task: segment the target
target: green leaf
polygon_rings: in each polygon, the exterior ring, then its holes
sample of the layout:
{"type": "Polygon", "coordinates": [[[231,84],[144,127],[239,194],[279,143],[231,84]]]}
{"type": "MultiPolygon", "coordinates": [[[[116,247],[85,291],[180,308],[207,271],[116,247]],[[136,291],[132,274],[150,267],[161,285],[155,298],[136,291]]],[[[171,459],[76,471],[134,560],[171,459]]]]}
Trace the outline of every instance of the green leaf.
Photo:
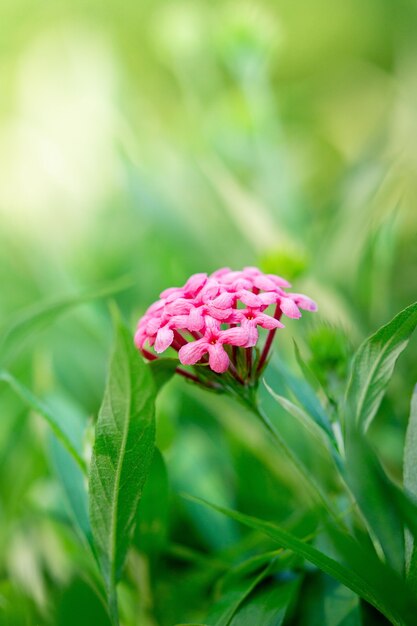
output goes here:
{"type": "Polygon", "coordinates": [[[71,582],[62,590],[56,602],[56,613],[54,616],[54,626],[73,626],[75,621],[74,617],[76,614],[76,622],[77,626],[90,626],[93,624],[97,626],[111,626],[111,623],[104,607],[91,587],[80,577],[78,578],[72,578],[71,582]]]}
{"type": "Polygon", "coordinates": [[[297,363],[300,369],[303,374],[305,379],[315,392],[318,392],[321,388],[321,384],[312,370],[303,358],[299,349],[297,342],[293,338],[294,347],[294,351],[297,363]]]}
{"type": "Polygon", "coordinates": [[[59,419],[55,413],[45,403],[40,400],[28,389],[10,374],[5,371],[0,371],[0,381],[8,383],[13,390],[31,409],[44,418],[57,438],[66,448],[83,472],[86,472],[86,464],[82,456],[82,451],[80,441],[74,432],[73,426],[70,422],[59,419]]]}
{"type": "MultiPolygon", "coordinates": [[[[404,451],[404,486],[410,495],[417,498],[417,385],[415,385],[411,403],[410,415],[406,435],[404,451]]],[[[411,536],[407,532],[406,537],[406,567],[409,580],[417,590],[417,548],[416,543],[411,536]]]]}
{"type": "Polygon", "coordinates": [[[150,556],[154,556],[161,552],[166,543],[168,526],[169,502],[169,495],[168,475],[164,460],[159,450],[155,448],[154,455],[148,478],[143,489],[142,496],[137,509],[134,541],[138,550],[150,556]]]}
{"type": "Polygon", "coordinates": [[[209,503],[203,500],[188,495],[185,497],[200,503],[265,534],[273,539],[281,546],[291,550],[343,584],[374,606],[398,626],[413,626],[415,622],[415,615],[417,611],[417,602],[402,579],[384,564],[376,562],[372,554],[361,547],[353,539],[337,530],[334,526],[329,528],[332,538],[339,551],[342,547],[348,563],[345,565],[324,553],[275,524],[209,503]]]}
{"type": "Polygon", "coordinates": [[[331,446],[329,443],[329,438],[327,430],[325,430],[312,419],[303,409],[286,398],[274,392],[265,380],[264,382],[265,386],[271,396],[277,401],[280,406],[300,423],[308,432],[325,454],[332,454],[331,446]]]}
{"type": "Polygon", "coordinates": [[[287,387],[294,395],[301,405],[320,427],[333,437],[333,433],[330,420],[320,401],[309,384],[293,375],[280,359],[275,359],[273,364],[277,367],[279,374],[283,379],[287,387]]]}
{"type": "Polygon", "coordinates": [[[395,487],[386,475],[377,458],[361,431],[349,429],[346,440],[346,477],[351,490],[373,534],[379,541],[383,551],[389,563],[402,575],[404,564],[404,528],[402,515],[395,503],[394,498],[395,487]]]}
{"type": "Polygon", "coordinates": [[[3,329],[0,335],[0,361],[4,363],[10,360],[19,349],[28,337],[41,330],[60,316],[77,306],[96,299],[105,298],[118,292],[128,289],[133,283],[131,277],[123,277],[99,288],[88,291],[83,293],[59,298],[52,301],[38,303],[26,309],[14,316],[13,320],[3,329]]]}
{"type": "Polygon", "coordinates": [[[269,626],[281,626],[289,611],[289,610],[295,599],[299,589],[299,579],[295,579],[286,582],[276,581],[256,591],[250,595],[235,615],[230,623],[230,626],[252,626],[256,625],[269,626]]]}
{"type": "Polygon", "coordinates": [[[275,562],[274,558],[255,578],[251,578],[238,581],[233,587],[229,589],[211,609],[205,621],[210,626],[228,626],[239,608],[245,600],[250,594],[274,568],[275,562]]]}
{"type": "Polygon", "coordinates": [[[88,514],[88,500],[85,482],[85,475],[74,461],[73,457],[67,451],[57,438],[52,436],[50,448],[52,461],[56,474],[62,487],[69,506],[71,515],[74,523],[82,539],[86,541],[93,551],[93,543],[91,529],[88,514]]]}
{"type": "Polygon", "coordinates": [[[358,596],[349,589],[330,577],[320,572],[314,572],[306,577],[300,594],[304,600],[297,607],[297,623],[304,624],[310,626],[361,626],[362,623],[360,602],[358,596]]]}
{"type": "Polygon", "coordinates": [[[115,587],[121,575],[130,543],[138,504],[142,490],[149,473],[154,451],[155,427],[155,388],[150,370],[140,357],[134,346],[131,335],[121,324],[117,323],[115,344],[111,359],[108,378],[103,401],[98,418],[89,479],[89,502],[91,526],[99,560],[106,585],[112,619],[117,622],[117,603],[115,587]]]}
{"type": "Polygon", "coordinates": [[[378,410],[398,357],[407,345],[411,335],[417,324],[417,302],[402,311],[389,322],[361,344],[354,358],[347,390],[346,401],[345,424],[347,430],[353,424],[365,431],[367,430],[378,410]]]}
{"type": "Polygon", "coordinates": [[[158,392],[159,392],[164,385],[171,379],[175,372],[178,365],[178,360],[171,358],[159,358],[148,363],[148,367],[149,367],[154,378],[155,386],[158,392]]]}

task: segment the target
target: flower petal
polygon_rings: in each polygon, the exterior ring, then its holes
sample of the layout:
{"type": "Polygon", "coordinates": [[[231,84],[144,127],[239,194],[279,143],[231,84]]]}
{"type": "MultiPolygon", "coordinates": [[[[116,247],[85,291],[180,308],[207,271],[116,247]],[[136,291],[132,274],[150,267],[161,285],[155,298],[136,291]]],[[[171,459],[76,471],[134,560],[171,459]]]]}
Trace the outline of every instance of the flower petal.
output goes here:
{"type": "Polygon", "coordinates": [[[270,330],[276,328],[285,328],[284,324],[280,321],[273,317],[263,313],[259,313],[254,319],[255,323],[263,328],[270,330]]]}
{"type": "Polygon", "coordinates": [[[213,318],[222,322],[226,322],[229,319],[233,312],[233,309],[229,308],[229,309],[218,308],[208,303],[207,307],[208,311],[212,318],[213,318]]]}
{"type": "Polygon", "coordinates": [[[218,373],[223,373],[228,369],[229,363],[229,358],[226,352],[223,347],[220,343],[208,344],[209,360],[209,364],[212,370],[218,373]]]}
{"type": "Polygon", "coordinates": [[[193,305],[191,301],[181,297],[180,297],[175,300],[166,306],[165,312],[171,315],[187,315],[190,311],[193,305]]]}
{"type": "Polygon", "coordinates": [[[212,300],[211,304],[215,307],[219,309],[227,309],[231,308],[234,304],[236,299],[236,295],[228,292],[224,292],[212,300]]]}
{"type": "Polygon", "coordinates": [[[193,275],[189,278],[184,286],[184,292],[186,296],[194,297],[197,293],[204,285],[207,281],[207,273],[199,273],[193,275]]]}
{"type": "Polygon", "coordinates": [[[244,303],[247,306],[251,308],[256,308],[262,305],[262,300],[255,294],[245,289],[241,289],[238,296],[240,301],[244,303]]]}
{"type": "Polygon", "coordinates": [[[301,317],[301,314],[297,306],[293,300],[289,297],[280,297],[280,307],[283,313],[288,317],[296,319],[301,317]]]}
{"type": "Polygon", "coordinates": [[[147,338],[147,335],[144,329],[138,329],[135,334],[134,338],[134,342],[136,346],[138,349],[142,349],[147,338]]]}
{"type": "Polygon", "coordinates": [[[203,328],[204,324],[203,307],[193,307],[190,311],[188,317],[188,322],[187,326],[188,330],[193,331],[199,331],[203,328]]]}
{"type": "Polygon", "coordinates": [[[158,331],[161,326],[161,318],[154,317],[149,320],[146,325],[146,330],[147,334],[152,335],[153,335],[158,331]]]}
{"type": "Polygon", "coordinates": [[[242,322],[242,326],[247,334],[247,340],[243,347],[248,348],[254,347],[257,342],[259,337],[257,328],[256,323],[254,319],[250,320],[246,320],[242,322]]]}
{"type": "Polygon", "coordinates": [[[303,294],[295,294],[293,293],[289,295],[300,308],[313,312],[317,311],[318,307],[316,303],[311,299],[303,294]]]}
{"type": "Polygon", "coordinates": [[[291,283],[279,276],[272,274],[267,274],[266,276],[270,279],[279,287],[287,288],[291,288],[291,283]]]}
{"type": "Polygon", "coordinates": [[[248,330],[247,326],[242,325],[242,326],[231,328],[220,332],[220,335],[218,341],[223,344],[228,344],[236,346],[245,346],[248,340],[248,330]]]}
{"type": "Polygon", "coordinates": [[[155,351],[158,353],[164,352],[171,344],[174,338],[174,334],[172,330],[166,326],[165,326],[157,331],[154,347],[155,351]]]}
{"type": "Polygon", "coordinates": [[[179,353],[178,353],[180,362],[184,365],[192,365],[198,362],[204,355],[208,350],[210,344],[204,339],[200,339],[193,342],[188,343],[180,348],[179,353]]]}
{"type": "Polygon", "coordinates": [[[254,277],[253,283],[256,288],[261,289],[268,292],[269,291],[273,291],[275,290],[277,285],[271,279],[266,276],[262,275],[259,275],[254,277]]]}

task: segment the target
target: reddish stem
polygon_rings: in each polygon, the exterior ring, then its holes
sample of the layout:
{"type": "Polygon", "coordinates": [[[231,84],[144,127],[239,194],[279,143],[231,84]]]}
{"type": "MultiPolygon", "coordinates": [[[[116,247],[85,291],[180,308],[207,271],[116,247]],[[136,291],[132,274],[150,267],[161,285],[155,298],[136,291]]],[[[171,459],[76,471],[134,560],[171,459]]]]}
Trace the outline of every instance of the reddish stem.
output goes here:
{"type": "Polygon", "coordinates": [[[246,348],[245,352],[246,354],[247,377],[247,378],[250,382],[251,379],[252,373],[252,348],[246,348]]]}
{"type": "MultiPolygon", "coordinates": [[[[277,329],[275,328],[269,331],[257,368],[256,372],[258,375],[261,371],[268,357],[271,346],[277,329]]],[[[277,303],[276,308],[274,314],[274,318],[278,320],[281,318],[282,312],[280,308],[279,303],[277,303]]]]}
{"type": "Polygon", "coordinates": [[[142,348],[141,351],[142,355],[147,359],[150,361],[152,361],[158,359],[158,358],[159,357],[152,353],[147,350],[142,348]]]}
{"type": "Polygon", "coordinates": [[[174,335],[175,341],[180,347],[184,346],[187,342],[187,341],[181,334],[178,330],[174,330],[174,335]]]}
{"type": "Polygon", "coordinates": [[[244,385],[244,381],[243,380],[238,373],[236,368],[234,364],[230,361],[229,364],[229,368],[230,372],[235,379],[241,384],[244,385]]]}
{"type": "Polygon", "coordinates": [[[198,378],[198,377],[183,369],[179,367],[176,368],[176,373],[177,373],[183,377],[198,383],[202,383],[201,382],[198,378]]]}

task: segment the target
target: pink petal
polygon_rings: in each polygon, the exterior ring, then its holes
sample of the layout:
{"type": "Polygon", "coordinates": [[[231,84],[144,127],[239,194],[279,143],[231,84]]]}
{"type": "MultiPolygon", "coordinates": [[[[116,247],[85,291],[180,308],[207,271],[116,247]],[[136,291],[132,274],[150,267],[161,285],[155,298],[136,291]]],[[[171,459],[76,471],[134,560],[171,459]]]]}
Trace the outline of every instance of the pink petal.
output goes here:
{"type": "Polygon", "coordinates": [[[213,279],[214,278],[209,278],[204,286],[198,294],[197,299],[196,297],[196,302],[202,302],[204,303],[215,298],[218,294],[220,290],[220,286],[217,280],[213,279]]]}
{"type": "Polygon", "coordinates": [[[172,317],[171,317],[169,321],[169,326],[170,328],[179,329],[184,329],[188,328],[188,315],[177,315],[172,317]]]}
{"type": "Polygon", "coordinates": [[[289,288],[292,286],[288,281],[281,277],[273,274],[267,274],[266,276],[274,282],[278,287],[289,288]]]}
{"type": "Polygon", "coordinates": [[[246,326],[241,326],[228,329],[220,332],[220,336],[218,341],[223,344],[228,344],[238,346],[245,346],[248,340],[248,330],[246,326]]]}
{"type": "Polygon", "coordinates": [[[249,291],[245,289],[242,289],[239,293],[239,300],[245,304],[247,306],[251,308],[256,308],[262,305],[262,300],[256,295],[249,291]]]}
{"type": "Polygon", "coordinates": [[[291,293],[293,294],[288,294],[300,308],[313,312],[317,311],[318,310],[318,306],[317,305],[313,300],[306,296],[302,294],[297,294],[291,293]]]}
{"type": "Polygon", "coordinates": [[[254,347],[258,340],[258,331],[256,325],[255,320],[246,320],[241,324],[247,334],[247,340],[243,347],[248,348],[254,347]]]}
{"type": "Polygon", "coordinates": [[[209,356],[209,364],[212,370],[218,373],[223,373],[228,369],[229,363],[229,358],[226,352],[221,344],[217,343],[215,344],[209,344],[208,348],[209,356]]]}
{"type": "Polygon", "coordinates": [[[146,341],[147,337],[146,333],[143,329],[139,329],[135,334],[134,338],[134,342],[135,344],[138,349],[142,349],[144,344],[146,341]]]}
{"type": "Polygon", "coordinates": [[[285,328],[284,324],[280,321],[276,319],[271,316],[261,313],[255,317],[255,323],[263,328],[267,329],[280,328],[285,328]]]}
{"type": "Polygon", "coordinates": [[[162,309],[164,308],[165,304],[165,299],[161,299],[152,304],[147,310],[146,313],[148,315],[152,314],[156,314],[158,312],[162,313],[162,309]]]}
{"type": "Polygon", "coordinates": [[[271,292],[269,292],[258,294],[258,297],[261,301],[263,306],[268,306],[277,302],[279,298],[279,297],[276,292],[269,291],[271,292]]]}
{"type": "Polygon", "coordinates": [[[289,297],[281,297],[280,302],[280,307],[283,313],[288,317],[296,319],[301,317],[301,314],[297,306],[293,300],[289,297]]]}
{"type": "Polygon", "coordinates": [[[198,362],[207,352],[210,344],[204,339],[200,339],[189,343],[181,347],[178,354],[180,362],[184,365],[192,365],[198,362]]]}
{"type": "Polygon", "coordinates": [[[220,331],[220,322],[209,315],[206,315],[204,318],[206,329],[206,333],[210,335],[215,335],[213,336],[217,337],[220,331]]]}
{"type": "Polygon", "coordinates": [[[182,292],[182,288],[175,287],[171,287],[166,289],[160,293],[160,298],[166,298],[170,297],[175,296],[182,292]]]}
{"type": "Polygon", "coordinates": [[[171,303],[167,304],[166,308],[166,312],[172,315],[184,315],[189,313],[193,305],[191,301],[180,297],[175,300],[171,303]]]}
{"type": "Polygon", "coordinates": [[[207,308],[208,312],[211,316],[217,320],[224,322],[225,322],[229,319],[233,312],[232,308],[226,309],[218,308],[208,303],[207,308]]]}
{"type": "Polygon", "coordinates": [[[236,295],[228,292],[224,292],[213,299],[211,304],[215,307],[221,309],[226,309],[231,308],[234,304],[236,299],[236,295]]]}
{"type": "Polygon", "coordinates": [[[207,281],[207,273],[199,273],[193,275],[189,278],[184,286],[184,291],[185,295],[192,297],[196,295],[198,291],[202,288],[207,281]]]}
{"type": "Polygon", "coordinates": [[[220,278],[225,275],[231,272],[231,268],[227,267],[223,268],[219,268],[221,269],[217,270],[210,275],[210,279],[212,277],[216,278],[220,278]]]}
{"type": "Polygon", "coordinates": [[[155,342],[154,349],[158,353],[164,352],[171,344],[174,338],[174,334],[172,330],[166,326],[157,331],[155,342]]]}
{"type": "Polygon", "coordinates": [[[204,324],[203,307],[193,307],[190,311],[188,317],[188,326],[187,326],[190,331],[199,331],[203,328],[204,324]]]}
{"type": "Polygon", "coordinates": [[[150,335],[154,335],[159,329],[161,325],[161,318],[157,318],[155,317],[156,318],[151,318],[146,325],[146,332],[150,335]]]}
{"type": "Polygon", "coordinates": [[[261,275],[254,277],[254,286],[265,291],[273,291],[275,290],[277,285],[271,279],[266,276],[262,275],[261,275]]]}
{"type": "Polygon", "coordinates": [[[249,290],[252,289],[253,285],[252,281],[242,277],[234,281],[233,285],[229,289],[230,291],[232,287],[234,291],[237,292],[243,289],[249,290]]]}
{"type": "Polygon", "coordinates": [[[262,275],[262,273],[259,268],[258,268],[254,266],[247,266],[245,267],[244,268],[242,274],[252,277],[255,277],[259,275],[262,275]]]}

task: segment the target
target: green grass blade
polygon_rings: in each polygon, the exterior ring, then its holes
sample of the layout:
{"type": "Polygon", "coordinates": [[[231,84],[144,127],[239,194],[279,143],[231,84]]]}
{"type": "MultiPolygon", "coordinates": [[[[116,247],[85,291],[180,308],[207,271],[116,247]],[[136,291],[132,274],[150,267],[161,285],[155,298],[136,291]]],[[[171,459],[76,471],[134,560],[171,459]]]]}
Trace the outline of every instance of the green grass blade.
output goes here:
{"type": "Polygon", "coordinates": [[[417,601],[399,576],[384,564],[375,561],[374,557],[367,551],[363,550],[353,539],[341,532],[335,526],[331,527],[331,537],[338,551],[343,553],[347,560],[346,565],[332,558],[275,524],[209,503],[203,500],[187,495],[186,497],[217,511],[253,529],[260,531],[276,541],[279,545],[292,551],[315,565],[321,570],[336,579],[375,607],[397,626],[414,626],[417,609],[417,601]]]}
{"type": "Polygon", "coordinates": [[[61,442],[84,473],[86,472],[86,463],[82,456],[82,451],[78,439],[72,431],[70,423],[66,425],[58,419],[57,415],[43,402],[36,397],[32,392],[9,373],[5,371],[0,371],[0,381],[7,383],[20,398],[34,411],[44,418],[59,441],[61,442]]]}
{"type": "Polygon", "coordinates": [[[105,298],[127,289],[134,284],[130,276],[121,278],[100,287],[78,294],[66,296],[46,302],[37,303],[16,314],[10,323],[3,328],[0,334],[0,360],[3,364],[9,362],[25,342],[28,337],[41,330],[61,316],[77,306],[98,299],[105,298]]]}

